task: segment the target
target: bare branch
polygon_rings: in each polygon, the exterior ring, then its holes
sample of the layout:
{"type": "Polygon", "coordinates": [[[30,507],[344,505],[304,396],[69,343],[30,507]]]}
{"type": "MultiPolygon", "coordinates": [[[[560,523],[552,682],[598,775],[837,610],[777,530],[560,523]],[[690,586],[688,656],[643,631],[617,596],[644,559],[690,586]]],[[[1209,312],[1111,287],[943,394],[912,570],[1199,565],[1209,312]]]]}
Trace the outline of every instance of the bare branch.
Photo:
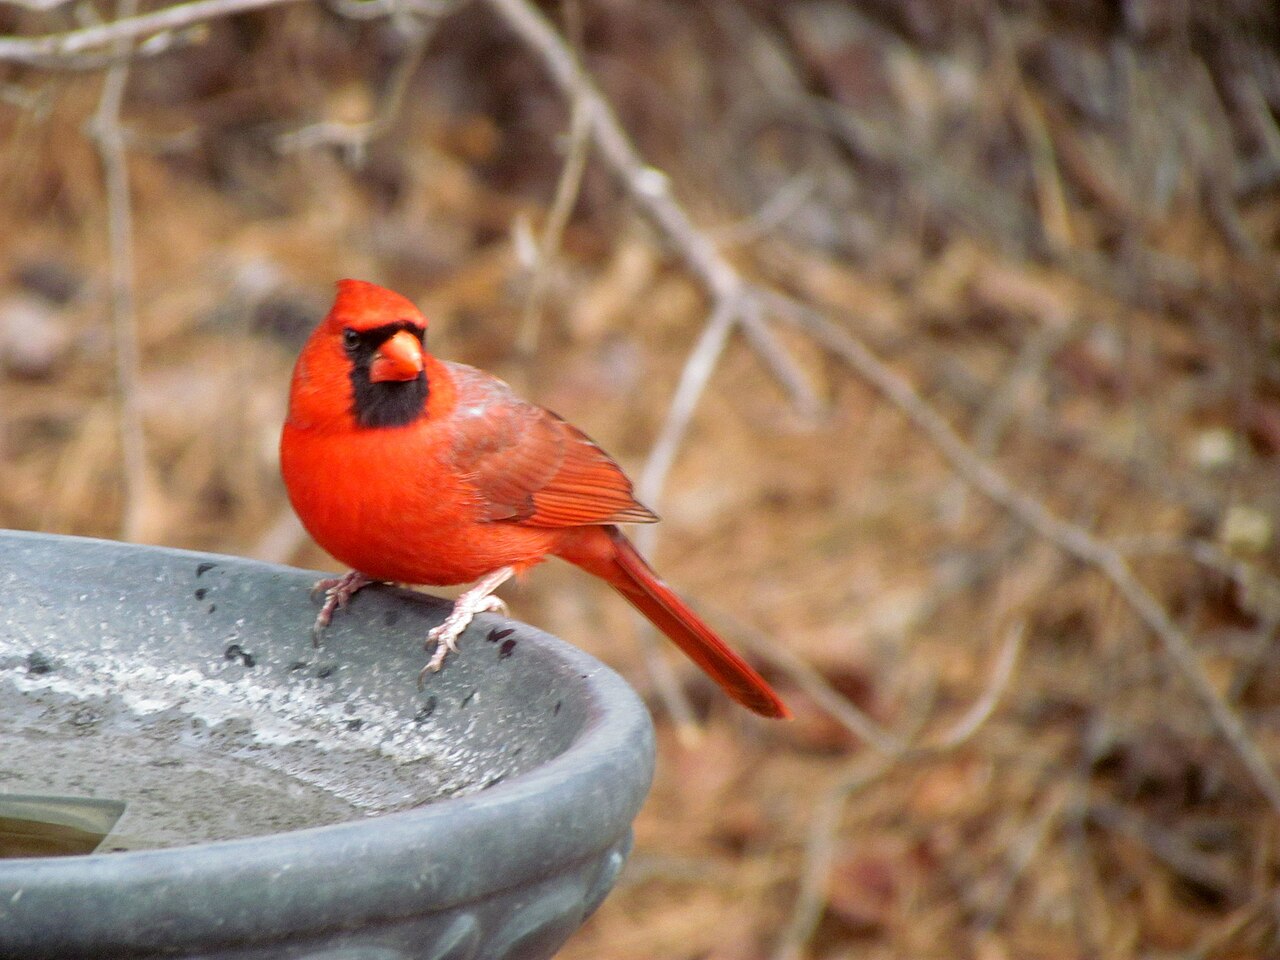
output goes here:
{"type": "Polygon", "coordinates": [[[668,178],[665,173],[645,163],[602,95],[581,67],[571,48],[544,16],[527,0],[486,0],[489,4],[516,33],[542,57],[553,78],[568,99],[581,97],[590,115],[593,136],[605,159],[632,194],[716,297],[733,299],[745,286],[743,279],[721,255],[708,237],[694,226],[681,206],[671,197],[668,178]]]}
{"type": "Polygon", "coordinates": [[[997,873],[994,890],[978,905],[982,929],[993,929],[999,926],[1021,881],[1037,855],[1060,826],[1072,797],[1071,791],[1053,787],[1039,803],[1039,808],[1020,829],[1003,856],[1003,862],[997,873]]]}
{"type": "Polygon", "coordinates": [[[851,797],[865,789],[892,769],[895,757],[881,755],[862,758],[820,798],[810,828],[799,892],[788,923],[781,935],[772,955],[773,960],[800,960],[805,955],[804,948],[816,928],[827,900],[826,888],[835,857],[835,840],[845,806],[851,797]]]}
{"type": "Polygon", "coordinates": [[[988,682],[982,694],[962,717],[929,749],[943,751],[954,749],[969,740],[991,716],[1008,686],[1022,646],[1025,633],[1025,624],[1020,622],[1010,629],[1000,650],[988,682]]]}
{"type": "Polygon", "coordinates": [[[49,12],[69,3],[72,0],[0,0],[0,2],[13,6],[39,12],[49,12]]]}
{"type": "Polygon", "coordinates": [[[712,230],[712,237],[723,246],[738,246],[748,244],[769,234],[799,210],[805,202],[809,200],[817,187],[816,179],[809,173],[800,173],[785,182],[752,214],[737,222],[712,230]]]}
{"type": "MultiPolygon", "coordinates": [[[[486,0],[491,8],[542,58],[565,97],[575,102],[581,98],[596,146],[611,169],[687,265],[707,287],[717,307],[723,300],[740,306],[748,283],[720,252],[708,234],[698,229],[671,193],[668,175],[645,162],[605,99],[578,62],[569,44],[528,0],[486,0]]],[[[797,363],[779,345],[758,313],[741,313],[734,318],[747,332],[751,343],[801,411],[813,412],[821,405],[797,363]]]]}
{"type": "MultiPolygon", "coordinates": [[[[651,449],[636,486],[639,499],[659,511],[666,480],[700,399],[725,348],[735,320],[738,307],[736,300],[722,300],[714,308],[697,342],[687,358],[661,430],[651,449]]],[[[654,526],[645,526],[636,531],[637,542],[645,549],[652,549],[655,531],[654,526]]]]}
{"type": "Polygon", "coordinates": [[[407,14],[439,18],[451,13],[461,5],[460,0],[327,0],[327,5],[338,14],[348,19],[365,21],[407,14]]]}
{"type": "MultiPolygon", "coordinates": [[[[866,739],[883,752],[873,757],[862,757],[818,800],[810,828],[800,885],[790,918],[774,950],[773,960],[800,960],[804,955],[804,947],[816,928],[826,901],[826,887],[834,861],[837,834],[844,809],[850,798],[902,764],[927,761],[953,750],[968,741],[991,716],[1012,675],[1025,631],[1023,624],[1018,624],[1008,632],[985,690],[960,720],[935,745],[913,746],[916,733],[925,720],[932,705],[932,698],[918,697],[916,715],[908,719],[905,734],[898,736],[885,733],[872,723],[866,739]]],[[[770,648],[771,656],[782,652],[775,648],[770,648]]]]}
{"type": "Polygon", "coordinates": [[[98,24],[62,33],[31,37],[0,37],[0,61],[16,62],[55,67],[73,65],[67,62],[80,55],[98,51],[104,47],[134,41],[231,15],[297,1],[293,0],[192,0],[145,14],[124,16],[105,24],[98,24]]]}
{"type": "Polygon", "coordinates": [[[1186,960],[1207,960],[1211,957],[1224,955],[1226,946],[1247,927],[1266,914],[1274,914],[1280,910],[1280,894],[1273,888],[1269,886],[1247,903],[1228,915],[1197,944],[1190,950],[1184,954],[1186,960]]]}
{"type": "Polygon", "coordinates": [[[1177,626],[1163,606],[1137,579],[1122,554],[1077,525],[1061,519],[1039,500],[1021,490],[991,464],[979,456],[900,374],[891,369],[853,336],[818,313],[786,297],[765,292],[769,303],[812,335],[891,402],[928,438],[958,473],[983,494],[1060,549],[1103,574],[1160,641],[1165,652],[1204,704],[1215,726],[1249,769],[1257,786],[1274,809],[1280,812],[1280,780],[1236,713],[1217,690],[1195,651],[1189,637],[1177,626]]]}
{"type": "MultiPolygon", "coordinates": [[[[110,297],[114,330],[124,490],[123,540],[138,540],[143,536],[148,502],[148,466],[138,393],[140,360],[135,305],[135,275],[132,214],[124,133],[121,126],[121,111],[128,80],[129,61],[125,55],[130,42],[126,39],[116,41],[116,52],[122,58],[107,71],[97,110],[89,123],[89,133],[97,144],[104,173],[107,206],[111,270],[110,297]]],[[[125,19],[136,10],[138,0],[119,0],[118,11],[125,19]]]]}
{"type": "MultiPolygon", "coordinates": [[[[1075,324],[1069,323],[1061,327],[1049,326],[1038,329],[1024,341],[1008,372],[990,393],[972,429],[972,444],[977,454],[988,459],[995,454],[1010,422],[1016,415],[1018,397],[1026,387],[1040,380],[1054,352],[1075,333],[1075,324]]],[[[958,527],[964,515],[968,487],[963,478],[957,475],[952,485],[942,496],[942,513],[951,526],[958,527]]]]}
{"type": "Polygon", "coordinates": [[[364,165],[370,144],[389,132],[398,118],[412,77],[421,61],[438,20],[424,20],[406,16],[403,21],[403,29],[408,32],[408,43],[396,64],[391,79],[373,118],[363,123],[318,122],[281,135],[275,141],[276,149],[283,153],[305,150],[320,145],[336,145],[343,150],[346,161],[357,168],[364,165]]]}
{"type": "Polygon", "coordinates": [[[854,736],[884,756],[901,756],[910,746],[897,735],[887,730],[834,688],[820,671],[785,646],[741,623],[735,623],[734,635],[747,649],[775,667],[830,716],[854,736]]]}
{"type": "Polygon", "coordinates": [[[1199,849],[1176,829],[1170,829],[1167,824],[1154,822],[1137,812],[1116,804],[1099,801],[1089,805],[1086,814],[1089,821],[1107,830],[1135,841],[1180,876],[1208,889],[1225,893],[1233,891],[1234,884],[1231,872],[1221,861],[1199,849]]]}
{"type": "MultiPolygon", "coordinates": [[[[826,901],[826,886],[834,860],[835,840],[846,803],[855,794],[864,790],[905,762],[937,756],[936,750],[914,750],[907,746],[897,753],[858,757],[817,801],[810,828],[800,886],[791,914],[772,955],[773,960],[800,960],[804,955],[804,947],[816,928],[826,901]]],[[[911,700],[911,714],[906,717],[902,732],[895,737],[903,745],[912,744],[935,704],[931,693],[911,700]]]]}
{"type": "Polygon", "coordinates": [[[552,261],[559,247],[563,233],[579,195],[589,153],[589,112],[586,98],[580,95],[574,99],[565,162],[556,189],[553,203],[536,250],[536,261],[532,266],[532,275],[517,338],[519,352],[528,357],[535,353],[540,334],[542,314],[551,272],[552,261]]]}
{"type": "MultiPolygon", "coordinates": [[[[658,511],[669,471],[690,424],[698,403],[727,343],[735,320],[736,300],[725,299],[718,302],[693,349],[687,358],[661,431],[650,452],[637,484],[637,497],[658,511]]],[[[671,682],[659,687],[674,718],[686,718],[686,723],[692,723],[692,711],[677,685],[671,682]]],[[[655,545],[657,531],[655,525],[644,525],[635,532],[635,539],[642,552],[651,553],[655,545]]],[[[642,634],[646,658],[658,679],[666,661],[653,662],[658,653],[654,648],[652,632],[646,629],[642,634]]]]}

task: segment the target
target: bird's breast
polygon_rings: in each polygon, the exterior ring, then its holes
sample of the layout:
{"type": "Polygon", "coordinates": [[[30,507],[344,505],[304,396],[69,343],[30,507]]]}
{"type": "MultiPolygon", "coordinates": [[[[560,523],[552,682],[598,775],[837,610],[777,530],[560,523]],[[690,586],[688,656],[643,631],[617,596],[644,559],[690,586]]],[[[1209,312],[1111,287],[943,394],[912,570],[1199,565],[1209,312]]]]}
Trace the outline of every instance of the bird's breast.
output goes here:
{"type": "Polygon", "coordinates": [[[467,475],[452,462],[448,438],[419,427],[329,433],[306,430],[286,423],[281,443],[281,467],[289,497],[302,523],[318,544],[335,558],[372,578],[414,584],[445,585],[472,581],[502,566],[527,567],[543,558],[555,537],[551,531],[483,520],[483,505],[467,475]]]}

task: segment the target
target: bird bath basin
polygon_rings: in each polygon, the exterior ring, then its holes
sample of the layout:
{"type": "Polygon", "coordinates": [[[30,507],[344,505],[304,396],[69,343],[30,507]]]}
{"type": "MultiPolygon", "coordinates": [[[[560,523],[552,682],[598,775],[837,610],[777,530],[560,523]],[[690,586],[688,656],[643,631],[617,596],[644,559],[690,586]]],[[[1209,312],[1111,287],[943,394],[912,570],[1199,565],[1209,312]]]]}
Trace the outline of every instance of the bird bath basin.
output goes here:
{"type": "Polygon", "coordinates": [[[125,811],[94,855],[0,859],[0,956],[40,958],[167,956],[349,960],[549,958],[610,890],[630,845],[630,823],[651,783],[653,731],[639,699],[614,673],[578,650],[526,625],[487,615],[478,617],[442,670],[417,686],[424,634],[449,610],[444,601],[382,586],[365,589],[336,617],[318,650],[310,641],[312,573],[222,556],[0,530],[0,793],[123,801],[125,811]]]}

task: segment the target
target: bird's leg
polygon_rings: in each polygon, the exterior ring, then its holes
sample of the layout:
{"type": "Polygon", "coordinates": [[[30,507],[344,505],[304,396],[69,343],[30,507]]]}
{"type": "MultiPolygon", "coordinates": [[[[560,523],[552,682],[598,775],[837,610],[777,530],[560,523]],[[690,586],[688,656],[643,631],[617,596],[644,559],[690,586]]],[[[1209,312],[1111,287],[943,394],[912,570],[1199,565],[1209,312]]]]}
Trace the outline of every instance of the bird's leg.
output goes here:
{"type": "Polygon", "coordinates": [[[505,603],[492,592],[514,574],[514,568],[506,566],[487,574],[455,600],[452,610],[443,623],[428,632],[427,644],[436,643],[435,651],[419,675],[419,684],[423,682],[428,671],[435,672],[440,669],[448,653],[457,651],[456,640],[469,624],[476,614],[483,612],[507,612],[505,603]]]}
{"type": "Polygon", "coordinates": [[[318,614],[312,629],[313,644],[319,646],[319,635],[329,624],[335,610],[345,607],[355,593],[375,581],[354,570],[339,578],[322,579],[313,584],[312,595],[322,591],[324,595],[324,602],[318,614]]]}

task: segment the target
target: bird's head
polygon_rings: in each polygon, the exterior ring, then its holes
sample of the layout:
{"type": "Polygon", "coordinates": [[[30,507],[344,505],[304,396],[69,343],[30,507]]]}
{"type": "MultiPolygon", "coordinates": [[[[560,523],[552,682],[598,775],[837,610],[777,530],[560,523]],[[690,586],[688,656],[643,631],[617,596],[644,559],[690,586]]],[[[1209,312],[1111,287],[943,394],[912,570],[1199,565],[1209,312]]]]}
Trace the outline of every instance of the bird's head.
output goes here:
{"type": "Polygon", "coordinates": [[[345,279],[338,282],[338,293],[332,308],[316,332],[303,355],[314,354],[308,361],[332,370],[336,364],[343,369],[350,384],[350,413],[360,426],[372,428],[405,426],[423,416],[429,393],[425,340],[427,321],[411,302],[395,292],[365,281],[345,279]]]}

